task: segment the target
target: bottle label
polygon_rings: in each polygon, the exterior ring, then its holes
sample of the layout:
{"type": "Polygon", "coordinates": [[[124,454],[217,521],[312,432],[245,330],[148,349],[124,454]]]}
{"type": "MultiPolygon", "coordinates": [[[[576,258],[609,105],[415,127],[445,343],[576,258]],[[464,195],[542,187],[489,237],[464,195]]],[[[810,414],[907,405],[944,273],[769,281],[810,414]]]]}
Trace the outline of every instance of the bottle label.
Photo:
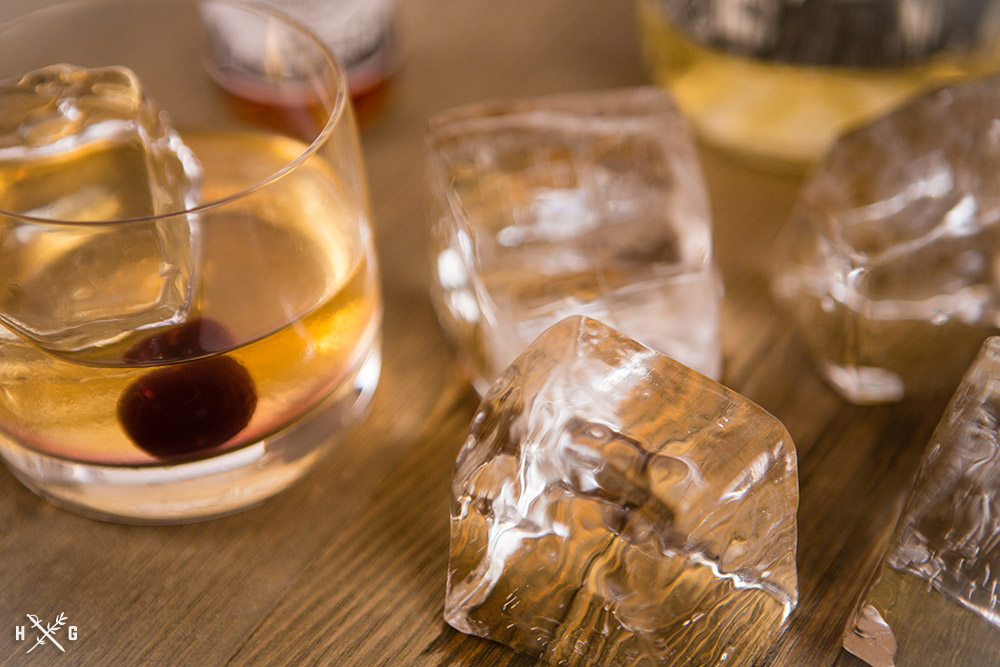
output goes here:
{"type": "Polygon", "coordinates": [[[264,0],[264,4],[270,5],[303,23],[314,34],[332,51],[345,68],[352,93],[357,94],[375,85],[385,78],[394,66],[394,50],[393,30],[395,11],[395,0],[264,0]]]}
{"type": "MultiPolygon", "coordinates": [[[[207,4],[199,8],[206,26],[212,56],[210,66],[212,76],[224,86],[245,97],[261,101],[282,102],[275,97],[287,98],[283,102],[291,103],[310,94],[308,75],[321,69],[322,51],[304,48],[293,40],[277,41],[269,38],[267,23],[237,7],[207,4]],[[280,87],[267,84],[276,76],[285,80],[280,87]],[[300,91],[290,82],[300,76],[304,79],[300,91]]],[[[396,67],[393,34],[394,0],[261,0],[264,4],[298,21],[323,43],[343,65],[351,95],[358,95],[379,84],[396,67]]]]}

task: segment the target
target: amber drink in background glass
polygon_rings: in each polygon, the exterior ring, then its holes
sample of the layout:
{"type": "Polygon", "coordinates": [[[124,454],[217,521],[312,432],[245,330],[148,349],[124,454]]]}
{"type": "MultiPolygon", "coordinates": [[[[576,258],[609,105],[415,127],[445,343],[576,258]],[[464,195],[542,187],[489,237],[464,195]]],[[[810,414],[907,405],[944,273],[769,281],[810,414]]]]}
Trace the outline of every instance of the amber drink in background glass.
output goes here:
{"type": "Polygon", "coordinates": [[[669,88],[704,139],[772,167],[802,168],[821,156],[837,135],[853,126],[875,118],[915,94],[963,78],[978,76],[1000,70],[1000,3],[995,0],[816,0],[808,2],[785,0],[637,0],[643,50],[656,80],[669,88]]]}
{"type": "Polygon", "coordinates": [[[378,380],[381,308],[360,152],[344,76],[327,50],[300,25],[265,7],[224,0],[95,0],[60,5],[0,26],[0,372],[0,454],[16,477],[54,503],[100,518],[153,523],[186,521],[234,512],[276,493],[303,475],[361,417],[378,380]],[[238,109],[233,98],[264,98],[296,123],[258,123],[238,109]],[[238,57],[221,46],[216,25],[234,20],[244,27],[238,57]]]}

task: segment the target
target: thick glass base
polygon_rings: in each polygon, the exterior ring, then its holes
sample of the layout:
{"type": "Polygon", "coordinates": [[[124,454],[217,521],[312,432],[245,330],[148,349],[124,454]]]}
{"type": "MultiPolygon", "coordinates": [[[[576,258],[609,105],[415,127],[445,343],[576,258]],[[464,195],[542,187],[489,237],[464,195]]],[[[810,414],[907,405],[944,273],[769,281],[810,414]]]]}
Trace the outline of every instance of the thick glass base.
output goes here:
{"type": "Polygon", "coordinates": [[[55,505],[97,519],[134,524],[170,524],[209,519],[236,512],[258,503],[284,489],[315,466],[338,439],[363,417],[380,375],[381,353],[377,339],[353,374],[321,404],[282,430],[256,443],[212,458],[188,463],[158,466],[104,466],[75,462],[35,452],[0,435],[0,454],[13,474],[28,487],[55,505]]]}

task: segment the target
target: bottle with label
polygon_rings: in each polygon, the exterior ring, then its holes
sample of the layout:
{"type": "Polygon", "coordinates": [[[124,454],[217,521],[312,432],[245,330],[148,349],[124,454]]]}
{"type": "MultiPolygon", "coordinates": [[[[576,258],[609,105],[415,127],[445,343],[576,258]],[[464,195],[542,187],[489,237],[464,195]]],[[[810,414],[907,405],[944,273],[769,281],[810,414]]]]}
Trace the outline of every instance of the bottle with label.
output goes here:
{"type": "MultiPolygon", "coordinates": [[[[316,99],[317,85],[307,77],[297,78],[295,72],[313,72],[316,51],[290,40],[275,40],[276,33],[283,30],[279,20],[265,26],[252,21],[238,8],[206,3],[200,9],[208,43],[209,56],[205,63],[210,75],[231,97],[232,102],[248,120],[304,138],[314,135],[323,119],[321,100],[316,99]],[[275,41],[275,49],[261,49],[259,44],[275,41]]],[[[337,57],[345,71],[350,95],[362,121],[381,103],[390,77],[398,64],[394,34],[395,0],[261,0],[261,4],[271,7],[281,15],[290,17],[304,26],[337,57]]]]}
{"type": "Polygon", "coordinates": [[[333,52],[345,69],[352,98],[358,99],[371,94],[385,82],[396,66],[396,53],[394,35],[395,0],[263,0],[263,4],[272,6],[304,24],[333,52]]]}

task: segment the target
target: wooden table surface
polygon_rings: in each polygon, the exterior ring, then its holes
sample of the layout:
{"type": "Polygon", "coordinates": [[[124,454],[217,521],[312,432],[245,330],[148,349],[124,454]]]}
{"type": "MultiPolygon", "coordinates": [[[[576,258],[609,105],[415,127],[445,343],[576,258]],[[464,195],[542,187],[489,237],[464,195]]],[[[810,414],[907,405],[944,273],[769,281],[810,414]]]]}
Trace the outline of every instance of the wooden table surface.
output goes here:
{"type": "MultiPolygon", "coordinates": [[[[385,293],[384,369],[369,418],[321,466],[293,488],[258,507],[232,517],[180,527],[124,527],[81,518],[48,505],[0,470],[0,665],[45,664],[108,665],[132,664],[529,665],[534,662],[492,642],[461,635],[441,621],[448,546],[448,477],[478,400],[461,375],[429,304],[428,197],[424,174],[423,129],[429,114],[480,99],[628,86],[648,82],[639,58],[633,4],[623,0],[402,0],[400,11],[406,58],[380,116],[362,130],[385,293]],[[27,656],[13,634],[28,612],[52,619],[61,611],[80,630],[64,656],[50,648],[27,656]]],[[[800,179],[761,172],[704,147],[700,155],[714,206],[716,251],[726,286],[723,314],[724,383],[751,398],[784,422],[797,444],[801,485],[798,557],[801,600],[767,665],[795,666],[861,664],[839,649],[848,613],[876,562],[923,449],[948,396],[876,408],[853,407],[840,400],[812,371],[802,343],[777,313],[766,291],[770,241],[788,216],[800,179]]]]}

